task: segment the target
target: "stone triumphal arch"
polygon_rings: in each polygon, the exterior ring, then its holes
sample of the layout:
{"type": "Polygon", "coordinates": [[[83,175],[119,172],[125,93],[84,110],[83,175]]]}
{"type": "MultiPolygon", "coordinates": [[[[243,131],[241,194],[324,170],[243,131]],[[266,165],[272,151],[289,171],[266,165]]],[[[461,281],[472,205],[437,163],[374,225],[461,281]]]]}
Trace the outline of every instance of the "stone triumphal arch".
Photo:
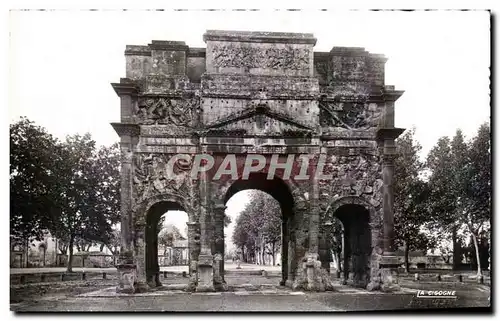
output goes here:
{"type": "MultiPolygon", "coordinates": [[[[224,242],[223,225],[225,204],[232,195],[244,189],[257,189],[267,192],[279,202],[282,210],[282,283],[303,290],[322,291],[333,287],[326,271],[328,264],[329,234],[334,218],[343,222],[345,244],[344,262],[353,271],[350,284],[372,290],[397,288],[395,273],[393,206],[393,183],[395,140],[404,130],[394,127],[394,103],[403,94],[384,82],[385,57],[359,48],[334,47],[330,52],[314,52],[315,39],[312,34],[220,31],[209,30],[203,35],[207,48],[190,48],[182,41],[156,41],[144,46],[126,46],[126,77],[112,85],[121,100],[121,122],[112,124],[121,139],[121,257],[117,267],[120,273],[119,292],[137,292],[159,285],[156,231],[156,222],[167,210],[184,210],[189,216],[188,228],[190,291],[224,290],[224,242]],[[244,178],[240,174],[248,156],[259,154],[268,160],[273,157],[285,164],[290,155],[307,156],[309,169],[314,173],[321,167],[322,174],[299,180],[293,175],[286,177],[283,167],[271,172],[268,164],[244,178]],[[195,155],[210,155],[219,166],[229,154],[234,155],[238,174],[216,177],[215,168],[190,175],[195,155]],[[169,159],[180,154],[189,156],[172,162],[175,177],[167,175],[169,159]]],[[[294,171],[307,158],[294,157],[294,171]]]]}

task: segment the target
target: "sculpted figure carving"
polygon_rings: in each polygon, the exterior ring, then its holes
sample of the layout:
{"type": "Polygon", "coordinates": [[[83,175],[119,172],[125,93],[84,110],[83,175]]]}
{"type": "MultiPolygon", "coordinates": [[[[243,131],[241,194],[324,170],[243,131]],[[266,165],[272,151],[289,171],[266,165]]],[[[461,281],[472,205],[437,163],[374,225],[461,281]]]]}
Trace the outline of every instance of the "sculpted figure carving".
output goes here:
{"type": "Polygon", "coordinates": [[[192,160],[179,159],[174,164],[172,169],[167,168],[170,155],[158,154],[137,154],[135,160],[135,167],[133,181],[134,182],[135,198],[136,204],[148,198],[157,194],[165,194],[176,195],[190,202],[195,198],[193,194],[192,181],[190,177],[190,171],[192,164],[192,160]],[[172,171],[178,175],[167,175],[172,171]]]}
{"type": "Polygon", "coordinates": [[[136,115],[140,123],[149,124],[169,124],[183,127],[192,125],[193,117],[193,109],[196,109],[197,100],[189,99],[172,99],[164,97],[148,97],[139,100],[138,108],[136,112],[136,115]]]}
{"type": "Polygon", "coordinates": [[[358,102],[350,103],[352,102],[344,103],[324,102],[320,102],[319,106],[321,111],[320,118],[320,122],[322,126],[340,127],[348,129],[366,129],[375,126],[373,112],[369,111],[365,103],[358,102]]]}
{"type": "Polygon", "coordinates": [[[259,48],[249,47],[213,46],[213,59],[216,66],[225,67],[239,67],[280,69],[285,68],[295,70],[301,70],[309,68],[309,53],[305,50],[289,48],[280,49],[276,48],[263,49],[259,48]]]}

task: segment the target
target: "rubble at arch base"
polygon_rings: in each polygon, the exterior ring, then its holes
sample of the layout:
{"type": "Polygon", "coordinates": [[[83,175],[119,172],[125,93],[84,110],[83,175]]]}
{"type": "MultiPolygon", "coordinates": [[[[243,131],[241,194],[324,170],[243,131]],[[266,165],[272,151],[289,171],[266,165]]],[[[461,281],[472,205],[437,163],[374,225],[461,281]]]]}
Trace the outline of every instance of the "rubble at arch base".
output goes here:
{"type": "Polygon", "coordinates": [[[392,185],[394,167],[395,139],[404,130],[394,127],[394,102],[404,93],[384,84],[385,56],[370,53],[361,48],[334,48],[329,52],[313,52],[316,40],[312,34],[208,30],[203,37],[207,48],[191,48],[179,41],[155,41],[145,46],[126,46],[126,77],[112,85],[121,101],[121,119],[112,125],[120,137],[122,154],[121,171],[122,261],[117,267],[121,274],[119,291],[142,291],[159,283],[151,279],[159,269],[154,257],[157,244],[149,226],[154,223],[148,217],[157,202],[182,209],[188,213],[189,291],[219,291],[225,289],[224,260],[219,259],[224,252],[223,220],[226,198],[236,185],[272,191],[276,182],[277,198],[282,198],[283,224],[282,283],[296,289],[311,291],[331,290],[333,285],[326,269],[331,241],[328,237],[332,219],[356,203],[368,212],[362,228],[353,220],[345,220],[349,236],[345,259],[353,269],[353,285],[375,290],[392,290],[396,288],[394,252],[393,196],[392,185]],[[265,165],[249,170],[267,176],[273,158],[283,164],[291,154],[305,158],[295,158],[294,164],[308,161],[308,178],[304,179],[299,165],[287,176],[284,169],[274,170],[273,183],[250,178],[242,185],[238,183],[245,172],[247,155],[259,155],[265,165]],[[215,170],[199,171],[197,175],[191,175],[193,167],[208,165],[198,155],[211,155],[215,169],[230,155],[234,155],[236,174],[216,175],[215,170]]]}

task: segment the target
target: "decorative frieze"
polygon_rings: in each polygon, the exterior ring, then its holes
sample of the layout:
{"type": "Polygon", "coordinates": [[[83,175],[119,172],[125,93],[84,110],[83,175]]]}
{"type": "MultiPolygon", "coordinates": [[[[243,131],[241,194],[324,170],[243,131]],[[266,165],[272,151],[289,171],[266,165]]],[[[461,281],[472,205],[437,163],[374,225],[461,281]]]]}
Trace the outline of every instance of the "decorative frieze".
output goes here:
{"type": "Polygon", "coordinates": [[[309,68],[310,62],[310,53],[308,50],[289,47],[281,48],[264,48],[249,46],[215,45],[212,48],[213,61],[215,66],[222,67],[251,68],[278,69],[305,70],[309,68]]]}

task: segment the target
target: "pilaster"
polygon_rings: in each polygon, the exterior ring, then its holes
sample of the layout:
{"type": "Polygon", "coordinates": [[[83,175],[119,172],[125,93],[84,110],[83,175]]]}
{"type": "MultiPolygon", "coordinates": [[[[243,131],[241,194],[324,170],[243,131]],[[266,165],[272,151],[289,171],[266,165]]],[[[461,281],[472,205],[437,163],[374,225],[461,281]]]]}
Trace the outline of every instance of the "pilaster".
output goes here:
{"type": "Polygon", "coordinates": [[[200,211],[199,215],[200,225],[200,239],[201,247],[198,262],[198,282],[196,290],[198,292],[211,292],[215,290],[214,286],[213,269],[213,257],[211,251],[211,243],[210,236],[212,227],[210,217],[209,186],[205,171],[199,172],[200,178],[200,211]]]}

